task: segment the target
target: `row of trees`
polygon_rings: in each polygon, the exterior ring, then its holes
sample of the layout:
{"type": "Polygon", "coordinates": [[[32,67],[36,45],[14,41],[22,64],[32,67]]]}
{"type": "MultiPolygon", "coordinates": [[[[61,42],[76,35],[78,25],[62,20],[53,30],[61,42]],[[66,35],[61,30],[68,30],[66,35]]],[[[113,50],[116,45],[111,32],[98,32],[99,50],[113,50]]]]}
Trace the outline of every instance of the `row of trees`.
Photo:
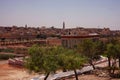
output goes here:
{"type": "Polygon", "coordinates": [[[91,64],[95,70],[95,67],[93,63],[93,62],[96,58],[97,60],[99,55],[103,55],[107,57],[108,59],[108,66],[109,72],[111,76],[114,75],[115,70],[116,70],[120,69],[120,43],[118,39],[116,38],[109,38],[107,42],[98,41],[88,40],[89,39],[85,40],[79,44],[76,51],[77,51],[81,54],[87,57],[88,59],[89,64],[91,64]],[[118,63],[118,67],[117,65],[118,63]]]}
{"type": "Polygon", "coordinates": [[[76,69],[80,69],[86,61],[86,58],[78,54],[73,50],[68,49],[61,47],[40,47],[37,45],[32,46],[29,50],[29,58],[25,59],[27,60],[26,63],[27,61],[26,66],[27,68],[32,71],[38,72],[42,73],[41,72],[46,74],[46,77],[43,79],[46,80],[50,73],[54,73],[58,70],[62,70],[65,71],[70,70],[74,70],[75,74],[76,80],[78,80],[78,78],[77,74],[76,69]]]}
{"type": "Polygon", "coordinates": [[[99,57],[97,56],[101,55],[105,55],[108,59],[109,71],[111,75],[111,70],[113,75],[116,68],[120,68],[120,42],[118,40],[112,39],[108,39],[111,40],[105,43],[104,43],[101,41],[94,41],[90,39],[88,39],[83,41],[74,49],[68,49],[61,47],[40,47],[37,45],[32,46],[29,50],[29,58],[27,58],[26,65],[27,68],[32,71],[38,72],[42,72],[46,74],[46,76],[44,80],[46,80],[48,76],[50,73],[54,73],[58,70],[62,70],[65,71],[70,70],[74,70],[75,74],[76,80],[78,80],[78,78],[77,74],[76,69],[80,69],[84,64],[86,62],[87,62],[91,65],[92,65],[95,70],[95,65],[93,64],[94,60],[98,59],[99,57]],[[119,60],[119,67],[115,66],[117,65],[117,60],[119,60]]]}
{"type": "Polygon", "coordinates": [[[115,70],[118,69],[116,70],[120,69],[120,44],[119,40],[115,39],[111,39],[107,44],[107,46],[105,52],[106,55],[108,59],[108,65],[110,74],[114,74],[115,70]],[[112,69],[112,73],[111,71],[112,69]],[[118,64],[118,65],[117,66],[117,64],[118,64]]]}

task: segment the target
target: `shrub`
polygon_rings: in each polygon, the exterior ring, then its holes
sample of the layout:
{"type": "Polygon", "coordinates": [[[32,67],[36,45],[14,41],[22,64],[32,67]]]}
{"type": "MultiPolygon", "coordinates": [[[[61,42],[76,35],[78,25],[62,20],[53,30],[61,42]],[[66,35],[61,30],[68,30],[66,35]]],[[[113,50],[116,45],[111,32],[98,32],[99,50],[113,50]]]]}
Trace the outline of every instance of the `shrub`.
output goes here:
{"type": "Polygon", "coordinates": [[[0,49],[0,52],[8,52],[13,53],[15,51],[12,49],[0,49]]]}
{"type": "Polygon", "coordinates": [[[11,54],[0,54],[0,60],[7,60],[7,59],[15,57],[15,55],[11,54]]]}

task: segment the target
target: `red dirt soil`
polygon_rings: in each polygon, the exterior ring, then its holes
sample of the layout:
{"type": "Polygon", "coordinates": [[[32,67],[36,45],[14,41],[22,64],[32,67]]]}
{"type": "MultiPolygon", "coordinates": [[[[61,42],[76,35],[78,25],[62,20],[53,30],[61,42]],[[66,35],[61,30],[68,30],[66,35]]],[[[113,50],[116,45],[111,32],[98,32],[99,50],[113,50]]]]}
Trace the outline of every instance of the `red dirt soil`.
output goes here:
{"type": "Polygon", "coordinates": [[[0,80],[31,80],[29,79],[33,77],[33,75],[28,74],[24,68],[16,67],[11,66],[6,63],[7,64],[0,64],[0,80]]]}
{"type": "MultiPolygon", "coordinates": [[[[29,74],[26,69],[25,69],[21,67],[15,67],[14,65],[14,67],[10,65],[9,66],[7,62],[5,62],[5,63],[0,61],[0,80],[29,80],[34,77],[39,75],[33,74],[29,74]]],[[[79,80],[120,80],[120,79],[112,79],[105,77],[99,77],[92,74],[88,75],[81,75],[79,76],[79,80]]],[[[75,80],[75,77],[68,79],[60,79],[63,80],[75,80]]]]}

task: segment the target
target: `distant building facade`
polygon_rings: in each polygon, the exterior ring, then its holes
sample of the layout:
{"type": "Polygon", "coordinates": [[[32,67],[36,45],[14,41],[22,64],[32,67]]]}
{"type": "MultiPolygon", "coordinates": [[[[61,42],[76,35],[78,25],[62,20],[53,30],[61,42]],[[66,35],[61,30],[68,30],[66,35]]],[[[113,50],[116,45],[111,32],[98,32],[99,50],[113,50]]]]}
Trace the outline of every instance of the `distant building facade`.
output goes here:
{"type": "Polygon", "coordinates": [[[47,41],[47,45],[54,46],[61,46],[62,44],[61,43],[61,39],[55,38],[54,38],[50,37],[52,38],[47,38],[46,41],[47,41]]]}
{"type": "Polygon", "coordinates": [[[61,39],[63,47],[72,48],[76,47],[79,43],[86,39],[99,40],[99,35],[93,35],[79,36],[75,36],[67,35],[63,35],[65,36],[61,36],[61,39]]]}

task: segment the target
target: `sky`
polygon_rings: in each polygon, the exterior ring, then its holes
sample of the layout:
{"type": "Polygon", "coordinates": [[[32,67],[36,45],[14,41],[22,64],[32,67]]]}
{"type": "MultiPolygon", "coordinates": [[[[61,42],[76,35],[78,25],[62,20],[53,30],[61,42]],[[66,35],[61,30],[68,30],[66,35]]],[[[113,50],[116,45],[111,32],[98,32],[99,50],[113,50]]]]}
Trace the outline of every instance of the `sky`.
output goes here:
{"type": "Polygon", "coordinates": [[[0,0],[0,26],[14,26],[12,25],[21,26],[25,26],[26,24],[30,27],[39,27],[44,26],[49,27],[53,26],[57,28],[62,28],[63,21],[65,21],[66,27],[67,28],[83,27],[88,28],[102,28],[107,27],[111,29],[117,30],[119,29],[120,31],[120,0],[0,0]]]}

